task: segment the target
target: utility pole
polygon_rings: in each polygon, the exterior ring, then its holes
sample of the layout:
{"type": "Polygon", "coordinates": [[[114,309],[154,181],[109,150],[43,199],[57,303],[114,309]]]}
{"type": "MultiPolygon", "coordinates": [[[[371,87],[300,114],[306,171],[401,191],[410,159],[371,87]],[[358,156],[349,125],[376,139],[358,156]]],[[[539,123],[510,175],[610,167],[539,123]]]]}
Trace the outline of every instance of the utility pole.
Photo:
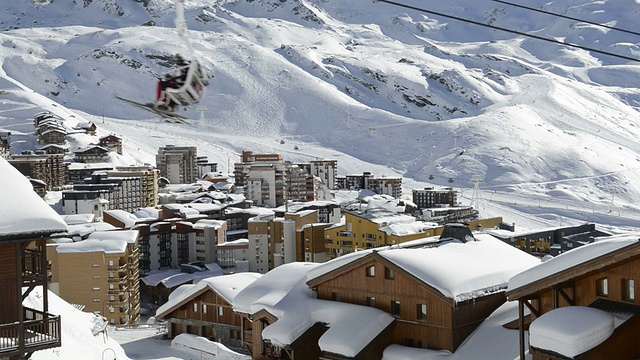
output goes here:
{"type": "Polygon", "coordinates": [[[472,198],[470,206],[474,207],[474,203],[478,208],[481,202],[482,202],[484,209],[484,204],[482,198],[479,187],[480,183],[483,183],[483,179],[479,176],[475,176],[469,181],[474,184],[474,188],[472,196],[472,198]]]}

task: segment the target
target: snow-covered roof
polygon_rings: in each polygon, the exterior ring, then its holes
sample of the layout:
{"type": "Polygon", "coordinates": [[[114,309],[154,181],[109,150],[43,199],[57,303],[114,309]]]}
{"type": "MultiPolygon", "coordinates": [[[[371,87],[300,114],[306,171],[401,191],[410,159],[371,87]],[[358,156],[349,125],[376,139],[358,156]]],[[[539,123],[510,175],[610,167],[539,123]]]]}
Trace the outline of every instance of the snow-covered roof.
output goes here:
{"type": "Polygon", "coordinates": [[[515,274],[539,264],[540,260],[487,234],[475,234],[476,241],[463,243],[455,240],[438,243],[437,236],[413,241],[394,246],[371,249],[351,253],[331,260],[310,271],[308,275],[308,281],[315,279],[361,258],[375,253],[413,275],[421,281],[436,289],[445,296],[459,302],[472,299],[506,289],[509,279],[515,274]]]}
{"type": "Polygon", "coordinates": [[[615,329],[614,316],[604,311],[592,307],[570,306],[555,309],[544,314],[532,322],[529,328],[529,336],[530,346],[549,351],[571,358],[583,353],[599,345],[612,335],[615,329]]]}
{"type": "Polygon", "coordinates": [[[19,237],[27,237],[33,234],[48,234],[66,231],[68,227],[64,220],[41,198],[35,193],[29,180],[3,158],[0,158],[0,174],[2,174],[2,186],[0,186],[0,229],[0,239],[19,237]]]}
{"type": "Polygon", "coordinates": [[[319,265],[314,263],[288,263],[275,268],[249,285],[236,296],[233,302],[234,311],[250,314],[265,310],[278,318],[276,322],[266,327],[261,334],[263,338],[278,346],[285,347],[291,344],[315,324],[319,322],[326,324],[329,328],[320,338],[318,342],[320,350],[349,357],[355,356],[395,320],[392,316],[382,310],[365,306],[316,299],[316,294],[306,286],[307,271],[319,265]]]}
{"type": "Polygon", "coordinates": [[[246,272],[219,276],[202,279],[196,285],[184,285],[180,287],[181,291],[175,291],[171,293],[167,302],[157,309],[156,314],[156,318],[161,318],[169,312],[175,307],[184,302],[189,300],[195,295],[209,289],[215,292],[228,302],[231,303],[237,294],[254,281],[262,276],[262,274],[246,272]]]}
{"type": "Polygon", "coordinates": [[[136,244],[139,234],[138,230],[120,230],[118,231],[97,231],[90,234],[88,239],[97,240],[114,240],[114,239],[126,241],[129,244],[136,244]]]}
{"type": "Polygon", "coordinates": [[[436,223],[421,221],[415,221],[408,223],[393,223],[383,227],[379,228],[380,231],[384,232],[388,235],[392,235],[403,236],[423,233],[426,231],[434,229],[441,226],[436,223]]]}
{"type": "Polygon", "coordinates": [[[78,236],[83,237],[96,231],[104,231],[115,230],[119,229],[109,223],[101,222],[93,222],[89,223],[81,223],[73,225],[68,225],[68,236],[78,236]]]}
{"type": "Polygon", "coordinates": [[[196,229],[200,229],[211,228],[218,229],[223,226],[226,222],[222,220],[218,220],[206,219],[204,220],[199,220],[195,223],[193,224],[193,228],[196,229]]]}
{"type": "Polygon", "coordinates": [[[72,214],[68,215],[60,215],[67,225],[73,225],[91,223],[93,222],[95,218],[95,214],[72,214]]]}
{"type": "Polygon", "coordinates": [[[539,264],[540,260],[506,243],[487,234],[475,234],[476,241],[469,241],[465,243],[457,241],[449,241],[433,246],[428,246],[420,248],[410,248],[394,247],[378,252],[379,255],[397,265],[427,284],[435,288],[447,297],[459,302],[475,298],[506,289],[509,279],[514,275],[539,264]]]}
{"type": "Polygon", "coordinates": [[[216,245],[220,248],[235,246],[248,246],[249,241],[250,240],[242,238],[244,239],[240,239],[232,241],[228,241],[224,243],[216,245]]]}
{"type": "Polygon", "coordinates": [[[106,239],[102,238],[100,239],[89,239],[77,242],[59,244],[56,249],[59,254],[89,253],[103,252],[107,254],[124,254],[127,246],[127,240],[115,238],[113,239],[106,239]]]}
{"type": "Polygon", "coordinates": [[[223,270],[216,264],[204,264],[208,271],[199,271],[191,273],[182,273],[180,269],[152,270],[139,279],[145,284],[149,286],[157,286],[162,283],[166,288],[171,288],[192,281],[196,283],[205,278],[209,278],[223,275],[223,270]]]}
{"type": "Polygon", "coordinates": [[[532,268],[522,272],[512,277],[509,281],[508,291],[512,291],[559,273],[569,269],[631,246],[640,245],[640,237],[637,233],[633,235],[620,235],[604,238],[598,241],[584,245],[561,254],[532,268]]]}
{"type": "Polygon", "coordinates": [[[137,217],[130,213],[126,211],[118,209],[114,209],[112,210],[108,210],[104,211],[104,213],[109,215],[116,219],[117,220],[123,223],[125,228],[129,228],[133,227],[136,223],[138,219],[137,217]]]}

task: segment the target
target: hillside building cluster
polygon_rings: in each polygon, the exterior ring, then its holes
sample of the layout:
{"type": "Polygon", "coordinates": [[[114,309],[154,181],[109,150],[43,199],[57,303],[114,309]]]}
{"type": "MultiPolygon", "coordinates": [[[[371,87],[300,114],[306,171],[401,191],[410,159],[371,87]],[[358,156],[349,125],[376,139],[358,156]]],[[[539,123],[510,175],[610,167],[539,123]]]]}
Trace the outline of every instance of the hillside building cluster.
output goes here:
{"type": "Polygon", "coordinates": [[[471,206],[461,206],[452,187],[412,189],[412,200],[402,198],[402,178],[370,174],[338,176],[337,161],[318,158],[298,165],[285,160],[281,154],[258,154],[244,150],[234,168],[232,177],[217,172],[217,165],[198,155],[197,147],[167,145],[158,149],[156,165],[110,166],[109,157],[123,154],[122,139],[114,134],[99,138],[93,145],[69,153],[67,136],[79,133],[97,137],[97,127],[91,122],[67,129],[61,119],[47,112],[33,116],[40,149],[10,155],[11,132],[0,133],[0,169],[9,182],[0,189],[4,200],[0,207],[0,232],[6,270],[2,288],[5,313],[0,318],[0,356],[17,356],[60,344],[60,318],[47,313],[46,294],[43,310],[26,309],[20,301],[36,286],[44,286],[62,298],[113,325],[128,326],[139,324],[143,309],[168,322],[168,336],[190,333],[208,338],[257,359],[378,359],[400,349],[455,353],[490,315],[508,301],[517,301],[519,314],[503,325],[518,334],[521,359],[528,353],[535,359],[570,358],[598,359],[614,353],[617,358],[637,358],[640,350],[623,344],[633,343],[640,326],[635,295],[639,254],[637,238],[612,236],[590,224],[533,230],[504,223],[500,217],[481,219],[471,206]],[[62,190],[60,216],[38,197],[52,190],[62,190]],[[585,318],[584,330],[570,336],[549,335],[571,333],[559,319],[575,317],[585,318]],[[332,198],[332,191],[353,190],[355,200],[339,203],[332,198]]]}

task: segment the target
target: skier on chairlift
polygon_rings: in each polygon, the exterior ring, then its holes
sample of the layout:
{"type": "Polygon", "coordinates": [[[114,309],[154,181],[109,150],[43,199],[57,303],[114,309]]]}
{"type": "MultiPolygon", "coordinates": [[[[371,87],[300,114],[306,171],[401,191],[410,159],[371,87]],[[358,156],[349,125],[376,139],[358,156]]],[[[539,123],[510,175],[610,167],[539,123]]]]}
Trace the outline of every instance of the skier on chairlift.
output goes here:
{"type": "Polygon", "coordinates": [[[179,71],[172,74],[165,74],[163,78],[158,81],[156,97],[156,105],[159,109],[171,111],[173,112],[179,104],[175,103],[171,98],[167,99],[166,88],[172,88],[176,89],[181,87],[185,82],[187,77],[190,61],[185,60],[180,54],[175,54],[175,60],[179,71]]]}

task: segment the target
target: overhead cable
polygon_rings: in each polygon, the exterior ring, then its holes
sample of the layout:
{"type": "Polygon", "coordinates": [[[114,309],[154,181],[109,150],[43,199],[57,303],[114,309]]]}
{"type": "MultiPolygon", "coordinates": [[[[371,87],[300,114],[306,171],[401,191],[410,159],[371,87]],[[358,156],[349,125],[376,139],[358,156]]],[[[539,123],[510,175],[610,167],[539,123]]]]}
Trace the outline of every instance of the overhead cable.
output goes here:
{"type": "Polygon", "coordinates": [[[640,59],[626,56],[580,45],[571,43],[563,42],[557,40],[536,35],[534,35],[519,31],[488,24],[476,21],[458,17],[437,12],[409,5],[399,3],[387,0],[377,0],[377,1],[413,10],[430,14],[471,24],[489,28],[536,39],[561,45],[580,49],[626,60],[640,63],[640,59]]]}
{"type": "Polygon", "coordinates": [[[491,1],[507,5],[524,9],[541,13],[558,17],[571,20],[585,23],[608,29],[622,32],[640,36],[640,33],[625,29],[619,28],[582,19],[568,16],[543,10],[527,6],[509,2],[501,0],[491,0],[491,1]]]}

